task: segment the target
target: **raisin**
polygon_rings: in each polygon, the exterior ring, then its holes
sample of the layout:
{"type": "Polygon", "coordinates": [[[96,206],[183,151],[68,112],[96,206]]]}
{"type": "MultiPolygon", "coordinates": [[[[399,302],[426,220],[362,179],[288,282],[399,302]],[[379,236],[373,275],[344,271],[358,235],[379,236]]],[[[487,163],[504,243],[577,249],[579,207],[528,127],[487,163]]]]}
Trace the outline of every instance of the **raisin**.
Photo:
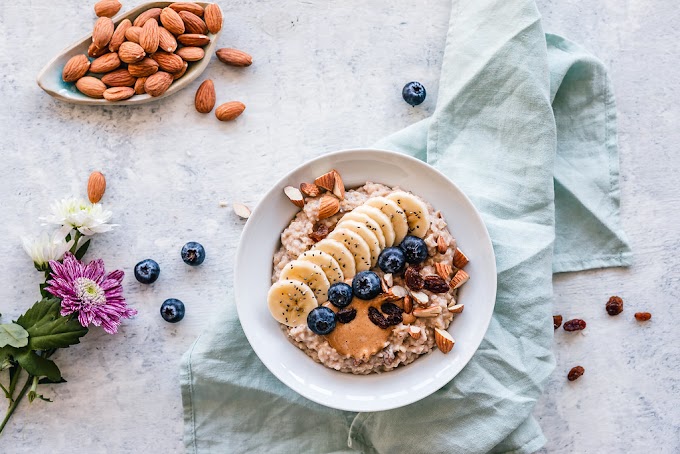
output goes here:
{"type": "Polygon", "coordinates": [[[398,314],[392,314],[387,317],[387,323],[391,326],[400,324],[403,320],[401,313],[396,313],[398,314]]]}
{"type": "Polygon", "coordinates": [[[563,319],[564,318],[560,315],[554,315],[553,318],[554,328],[555,330],[559,328],[561,326],[563,319]]]}
{"type": "Polygon", "coordinates": [[[318,242],[325,238],[330,232],[329,227],[324,224],[319,223],[315,223],[313,227],[313,231],[308,235],[314,242],[318,242]]]}
{"type": "Polygon", "coordinates": [[[652,315],[651,313],[647,312],[638,312],[634,314],[635,319],[639,321],[647,321],[651,319],[652,315]]]}
{"type": "Polygon", "coordinates": [[[586,328],[586,323],[584,320],[578,319],[574,319],[568,321],[564,323],[563,328],[566,331],[575,331],[582,330],[586,328]]]}
{"type": "Polygon", "coordinates": [[[381,310],[384,314],[391,315],[401,315],[403,311],[400,307],[393,303],[389,302],[386,302],[381,305],[381,310]]]}
{"type": "Polygon", "coordinates": [[[379,310],[372,306],[368,310],[368,316],[370,321],[382,329],[386,329],[390,326],[387,320],[379,310]]]}
{"type": "Polygon", "coordinates": [[[429,275],[424,277],[424,288],[434,293],[444,293],[448,292],[450,288],[448,283],[441,276],[435,275],[429,275]]]}
{"type": "Polygon", "coordinates": [[[611,296],[606,304],[606,311],[610,316],[614,316],[620,314],[623,310],[623,301],[620,297],[616,296],[611,296]]]}
{"type": "Polygon", "coordinates": [[[352,308],[343,308],[336,313],[336,319],[341,323],[348,323],[355,319],[357,313],[356,309],[352,308]]]}
{"type": "Polygon", "coordinates": [[[421,290],[424,286],[424,280],[417,269],[415,267],[409,266],[406,270],[404,276],[405,282],[408,287],[412,290],[417,291],[421,290]]]}
{"type": "Polygon", "coordinates": [[[579,366],[574,366],[569,372],[567,377],[569,381],[573,381],[577,379],[583,375],[585,371],[583,367],[579,366]]]}

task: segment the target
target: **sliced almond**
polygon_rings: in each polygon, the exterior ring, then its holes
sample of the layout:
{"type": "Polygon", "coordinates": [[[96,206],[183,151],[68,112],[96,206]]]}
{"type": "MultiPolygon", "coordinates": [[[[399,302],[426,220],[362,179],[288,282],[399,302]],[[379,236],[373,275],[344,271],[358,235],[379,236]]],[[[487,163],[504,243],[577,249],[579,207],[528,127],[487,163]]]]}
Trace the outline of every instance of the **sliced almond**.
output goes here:
{"type": "Polygon", "coordinates": [[[393,280],[393,275],[390,273],[388,273],[383,276],[383,277],[388,287],[392,287],[394,285],[393,280]]]}
{"type": "Polygon", "coordinates": [[[420,327],[411,325],[413,326],[409,326],[409,334],[412,338],[417,339],[419,339],[421,336],[421,331],[422,331],[420,327]]]}
{"type": "Polygon", "coordinates": [[[457,247],[455,253],[454,251],[453,261],[453,265],[457,268],[461,269],[465,267],[469,260],[462,251],[458,248],[457,247]]]}
{"type": "MultiPolygon", "coordinates": [[[[386,283],[384,277],[380,279],[382,292],[386,294],[390,293],[389,292],[389,288],[386,283]]],[[[389,295],[388,298],[389,300],[389,295]]]]}
{"type": "Polygon", "coordinates": [[[429,298],[428,295],[423,292],[417,291],[419,292],[412,292],[411,295],[417,302],[421,304],[425,304],[429,302],[429,298]]]}
{"type": "Polygon", "coordinates": [[[448,280],[451,275],[452,271],[453,271],[451,265],[444,263],[434,263],[436,274],[443,278],[443,279],[448,280]]]}
{"type": "Polygon", "coordinates": [[[451,335],[446,331],[435,327],[435,342],[438,348],[445,354],[451,351],[455,343],[455,342],[451,335]]]}
{"type": "Polygon", "coordinates": [[[437,240],[437,249],[440,254],[445,254],[448,249],[448,242],[440,235],[437,240]]]}
{"type": "Polygon", "coordinates": [[[413,316],[420,318],[433,318],[439,316],[442,312],[442,307],[437,305],[438,306],[433,306],[425,308],[417,308],[413,310],[413,316]]]}
{"type": "Polygon", "coordinates": [[[460,287],[469,280],[470,277],[464,270],[460,269],[454,276],[451,281],[449,286],[453,289],[456,289],[460,287]]]}
{"type": "Polygon", "coordinates": [[[287,186],[283,189],[284,193],[290,200],[293,204],[301,208],[304,206],[304,201],[302,193],[299,189],[292,186],[287,186]]]}
{"type": "Polygon", "coordinates": [[[404,298],[403,309],[405,314],[411,314],[413,310],[413,303],[411,297],[407,294],[404,298]]]}
{"type": "Polygon", "coordinates": [[[334,215],[334,214],[338,213],[340,205],[338,199],[332,196],[328,195],[324,195],[320,200],[319,209],[318,215],[319,219],[324,219],[334,215]]]}
{"type": "Polygon", "coordinates": [[[321,191],[319,187],[315,184],[311,183],[304,183],[304,182],[300,184],[300,191],[305,195],[311,197],[315,197],[319,195],[321,191]]]}
{"type": "Polygon", "coordinates": [[[328,172],[320,177],[316,178],[314,182],[317,186],[327,190],[327,191],[332,192],[335,184],[335,171],[331,170],[333,171],[328,172]]]}
{"type": "Polygon", "coordinates": [[[342,179],[339,173],[335,168],[332,172],[334,173],[334,184],[332,190],[333,194],[341,200],[344,200],[345,192],[345,187],[342,179]]]}
{"type": "Polygon", "coordinates": [[[394,295],[395,297],[400,298],[405,298],[408,294],[408,292],[404,287],[397,285],[395,286],[394,286],[390,289],[390,293],[394,295]]]}
{"type": "Polygon", "coordinates": [[[449,306],[446,308],[450,311],[449,312],[456,314],[462,313],[464,309],[464,305],[462,304],[454,304],[449,306]]]}
{"type": "Polygon", "coordinates": [[[232,205],[234,213],[240,217],[244,219],[248,219],[251,214],[251,210],[245,205],[241,203],[235,202],[232,205]]]}

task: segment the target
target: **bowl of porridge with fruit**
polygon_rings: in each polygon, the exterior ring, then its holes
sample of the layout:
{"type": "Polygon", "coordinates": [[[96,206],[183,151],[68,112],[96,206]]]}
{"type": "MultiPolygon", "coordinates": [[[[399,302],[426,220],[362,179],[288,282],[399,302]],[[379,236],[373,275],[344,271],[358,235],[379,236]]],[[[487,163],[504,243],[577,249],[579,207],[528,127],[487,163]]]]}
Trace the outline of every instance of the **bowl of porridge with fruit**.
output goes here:
{"type": "Polygon", "coordinates": [[[496,290],[495,259],[486,228],[471,202],[450,180],[425,163],[397,153],[378,150],[352,150],[328,154],[307,163],[287,175],[267,193],[248,220],[237,252],[235,275],[236,304],[241,324],[253,349],[270,371],[288,386],[309,399],[330,407],[356,411],[377,411],[406,405],[429,395],[450,381],[467,364],[482,340],[493,311],[496,290]]]}

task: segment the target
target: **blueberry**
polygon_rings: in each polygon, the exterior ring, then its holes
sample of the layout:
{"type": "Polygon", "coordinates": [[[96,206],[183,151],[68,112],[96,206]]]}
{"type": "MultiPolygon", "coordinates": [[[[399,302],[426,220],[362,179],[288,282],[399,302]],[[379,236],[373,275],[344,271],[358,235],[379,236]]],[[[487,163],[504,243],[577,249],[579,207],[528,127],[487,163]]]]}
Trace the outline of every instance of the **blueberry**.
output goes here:
{"type": "Polygon", "coordinates": [[[160,309],[161,315],[165,321],[172,323],[176,323],[183,319],[185,312],[185,307],[182,301],[172,298],[164,301],[160,309]]]}
{"type": "Polygon", "coordinates": [[[404,270],[406,263],[405,253],[398,247],[388,247],[381,252],[378,259],[378,264],[381,270],[385,273],[398,273],[404,270]]]}
{"type": "Polygon", "coordinates": [[[187,242],[183,247],[181,251],[181,257],[185,263],[191,266],[195,266],[199,265],[204,262],[205,256],[205,250],[201,244],[196,242],[187,242]]]}
{"type": "Polygon", "coordinates": [[[407,262],[411,264],[417,264],[426,260],[428,256],[428,249],[424,240],[420,238],[411,235],[407,235],[399,246],[404,253],[407,262]]]}
{"type": "Polygon", "coordinates": [[[415,106],[420,104],[425,100],[426,96],[426,92],[425,88],[420,82],[413,81],[406,84],[403,89],[402,92],[403,99],[412,106],[415,106]]]}
{"type": "Polygon", "coordinates": [[[328,300],[335,306],[339,308],[343,308],[347,306],[351,303],[353,295],[351,286],[343,282],[339,282],[331,285],[328,292],[328,300]]]}
{"type": "Polygon", "coordinates": [[[377,274],[371,271],[362,271],[354,276],[352,284],[353,291],[356,297],[365,300],[369,300],[374,298],[381,293],[381,281],[377,274]]]}
{"type": "Polygon", "coordinates": [[[324,335],[328,334],[334,330],[336,325],[335,314],[331,309],[323,306],[315,307],[308,315],[307,320],[308,327],[315,333],[320,335],[324,335]]]}
{"type": "Polygon", "coordinates": [[[136,264],[134,270],[134,275],[137,280],[141,283],[146,284],[150,284],[154,282],[158,279],[160,272],[160,268],[157,262],[151,259],[146,259],[136,264]]]}

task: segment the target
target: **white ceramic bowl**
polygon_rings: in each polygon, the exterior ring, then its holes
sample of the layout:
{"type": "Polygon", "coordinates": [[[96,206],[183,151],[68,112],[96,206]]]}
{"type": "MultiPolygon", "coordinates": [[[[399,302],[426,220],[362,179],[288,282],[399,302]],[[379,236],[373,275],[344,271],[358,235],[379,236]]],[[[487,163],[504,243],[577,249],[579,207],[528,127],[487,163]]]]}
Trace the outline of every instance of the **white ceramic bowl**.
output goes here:
{"type": "Polygon", "coordinates": [[[496,296],[496,267],[491,241],[482,219],[470,201],[450,180],[430,166],[416,159],[394,152],[364,149],[330,153],[302,165],[281,179],[264,197],[246,223],[237,252],[235,268],[235,291],[238,314],[244,331],[253,349],[269,370],[285,384],[306,398],[332,408],[354,411],[381,411],[407,405],[430,395],[451,380],[469,361],[480,344],[490,321],[496,296]],[[340,172],[347,188],[356,187],[370,181],[406,189],[422,197],[443,213],[451,232],[471,261],[465,269],[472,277],[461,289],[459,302],[465,305],[464,313],[457,315],[448,330],[457,342],[452,351],[445,355],[436,349],[408,365],[382,374],[356,375],[337,372],[315,362],[287,340],[270,314],[266,302],[271,280],[273,255],[280,246],[280,234],[297,212],[297,208],[284,195],[283,188],[288,185],[298,186],[302,182],[308,182],[333,168],[340,172]]]}

